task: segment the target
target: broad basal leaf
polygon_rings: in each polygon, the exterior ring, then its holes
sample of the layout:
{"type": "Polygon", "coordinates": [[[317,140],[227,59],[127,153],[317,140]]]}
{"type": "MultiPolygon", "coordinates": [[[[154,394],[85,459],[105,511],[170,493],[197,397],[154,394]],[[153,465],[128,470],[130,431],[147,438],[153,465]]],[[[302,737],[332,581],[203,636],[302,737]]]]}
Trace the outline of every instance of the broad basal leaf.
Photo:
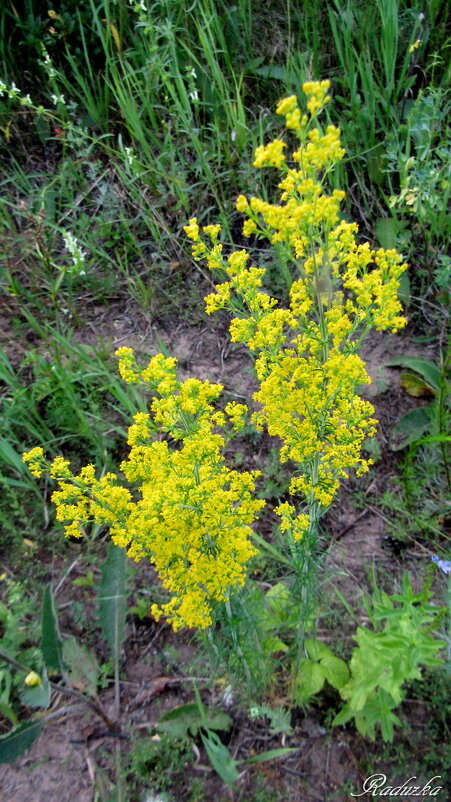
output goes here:
{"type": "Polygon", "coordinates": [[[68,637],[63,642],[63,655],[64,661],[68,668],[68,678],[72,686],[76,689],[82,692],[86,692],[91,695],[96,695],[99,673],[99,668],[96,659],[90,650],[85,646],[79,643],[75,637],[68,637]]]}
{"type": "Polygon", "coordinates": [[[55,607],[53,594],[51,584],[48,584],[45,588],[44,592],[42,612],[41,647],[41,651],[44,662],[47,669],[62,673],[64,667],[62,659],[62,644],[55,607]]]}
{"type": "Polygon", "coordinates": [[[6,735],[0,737],[0,763],[8,763],[14,761],[28,750],[41,731],[43,724],[39,721],[34,721],[21,724],[6,735]]]}
{"type": "Polygon", "coordinates": [[[98,600],[98,618],[106,641],[110,649],[113,662],[119,660],[125,634],[126,600],[126,565],[127,557],[125,549],[110,543],[108,547],[107,557],[102,567],[101,578],[98,600]]]}

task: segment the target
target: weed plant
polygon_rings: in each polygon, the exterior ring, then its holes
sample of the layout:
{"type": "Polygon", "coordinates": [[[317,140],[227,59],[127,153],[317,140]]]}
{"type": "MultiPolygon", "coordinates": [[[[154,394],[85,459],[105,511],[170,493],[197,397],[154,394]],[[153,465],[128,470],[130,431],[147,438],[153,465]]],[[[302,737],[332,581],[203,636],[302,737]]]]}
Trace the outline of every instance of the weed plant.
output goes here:
{"type": "MultiPolygon", "coordinates": [[[[257,472],[229,470],[222,451],[235,432],[244,430],[247,406],[231,402],[221,412],[214,407],[223,387],[194,379],[177,380],[176,360],[158,353],[142,371],[129,347],[118,350],[120,376],[128,383],[148,385],[154,395],[151,413],[137,413],[129,433],[130,456],[121,466],[127,484],[111,472],[97,480],[93,464],[74,474],[67,459],[58,457],[49,465],[40,446],[23,456],[37,478],[47,469],[60,485],[53,498],[68,535],[82,537],[88,521],[109,525],[115,545],[128,548],[128,555],[137,561],[148,554],[170,596],[168,603],[151,607],[155,618],[167,617],[174,628],[208,629],[214,646],[215,621],[222,635],[230,633],[233,656],[251,684],[266,689],[274,670],[273,653],[286,653],[296,697],[307,625],[314,611],[311,588],[318,545],[319,521],[336,496],[340,481],[352,467],[361,475],[371,464],[360,455],[363,440],[374,433],[373,407],[355,394],[356,385],[369,380],[357,351],[371,328],[397,330],[406,325],[396,293],[405,266],[396,251],[371,251],[368,245],[358,245],[354,237],[357,227],[339,220],[338,209],[344,194],[337,189],[328,195],[326,176],[344,155],[335,126],[321,127],[317,118],[329,101],[329,81],[304,83],[307,111],[303,111],[294,95],[279,102],[277,111],[300,142],[289,163],[283,154],[286,143],[278,138],[254,151],[254,168],[276,167],[282,174],[280,204],[274,206],[258,198],[237,197],[237,210],[246,214],[242,233],[268,239],[283,255],[281,266],[289,289],[289,308],[283,308],[262,288],[265,269],[246,266],[250,255],[243,249],[224,257],[219,225],[200,228],[195,217],[185,228],[195,259],[207,258],[208,267],[228,277],[205,299],[208,314],[224,307],[236,314],[230,327],[232,341],[243,341],[255,356],[259,390],[253,397],[262,407],[252,418],[257,427],[282,440],[279,461],[294,464],[288,491],[296,503],[284,502],[275,509],[288,544],[281,554],[249,527],[265,501],[253,498],[257,472]],[[245,566],[257,552],[250,538],[275,555],[286,568],[284,578],[263,595],[255,584],[245,600],[232,589],[245,585],[245,566]],[[138,482],[141,494],[135,499],[129,487],[138,482]],[[169,434],[169,442],[156,434],[169,434]]],[[[328,663],[337,659],[327,653],[328,678],[334,674],[328,663]]],[[[363,731],[374,734],[374,722],[363,731]]],[[[382,728],[385,737],[393,726],[382,728]]]]}

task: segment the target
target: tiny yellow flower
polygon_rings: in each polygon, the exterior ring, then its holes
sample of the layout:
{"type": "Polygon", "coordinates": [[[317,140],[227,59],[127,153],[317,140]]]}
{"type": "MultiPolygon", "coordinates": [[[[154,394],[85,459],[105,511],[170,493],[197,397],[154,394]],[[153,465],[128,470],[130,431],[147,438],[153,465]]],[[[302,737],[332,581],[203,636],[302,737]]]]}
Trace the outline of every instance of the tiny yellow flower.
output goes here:
{"type": "Polygon", "coordinates": [[[197,223],[197,218],[194,217],[190,219],[188,226],[184,226],[184,230],[188,237],[190,239],[196,243],[199,239],[199,227],[197,223]]]}
{"type": "Polygon", "coordinates": [[[247,212],[249,207],[248,201],[244,195],[239,195],[236,200],[235,206],[236,206],[237,211],[242,212],[247,212]]]}

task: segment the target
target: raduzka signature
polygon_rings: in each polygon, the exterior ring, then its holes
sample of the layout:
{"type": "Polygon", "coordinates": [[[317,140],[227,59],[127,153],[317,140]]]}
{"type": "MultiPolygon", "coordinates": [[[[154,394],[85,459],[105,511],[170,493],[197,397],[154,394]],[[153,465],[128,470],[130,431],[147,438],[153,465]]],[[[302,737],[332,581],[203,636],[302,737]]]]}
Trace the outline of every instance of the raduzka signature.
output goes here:
{"type": "Polygon", "coordinates": [[[381,773],[372,775],[365,780],[363,784],[363,790],[359,793],[351,793],[351,797],[361,797],[368,794],[374,797],[379,796],[396,796],[407,795],[423,797],[430,796],[437,796],[444,786],[436,784],[441,780],[441,775],[436,775],[429,780],[426,784],[422,785],[414,784],[418,780],[416,776],[411,777],[406,781],[400,785],[395,786],[387,785],[388,780],[386,775],[381,773]]]}

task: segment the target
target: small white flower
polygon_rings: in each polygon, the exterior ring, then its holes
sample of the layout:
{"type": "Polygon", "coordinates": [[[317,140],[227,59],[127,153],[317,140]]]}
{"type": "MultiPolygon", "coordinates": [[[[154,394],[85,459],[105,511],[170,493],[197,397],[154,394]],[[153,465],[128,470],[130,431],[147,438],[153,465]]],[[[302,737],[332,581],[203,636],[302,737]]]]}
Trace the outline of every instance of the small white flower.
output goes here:
{"type": "Polygon", "coordinates": [[[58,105],[60,103],[64,105],[66,104],[65,98],[63,94],[57,95],[53,94],[52,96],[51,94],[51,99],[54,105],[58,105]]]}
{"type": "Polygon", "coordinates": [[[16,86],[14,82],[13,82],[10,87],[8,91],[9,97],[12,98],[17,97],[15,96],[19,95],[21,90],[16,86]]]}
{"type": "Polygon", "coordinates": [[[67,270],[74,275],[81,276],[87,274],[84,268],[87,254],[81,247],[73,234],[69,231],[64,231],[62,234],[65,245],[72,257],[73,263],[73,267],[67,270]]]}
{"type": "Polygon", "coordinates": [[[124,150],[126,156],[127,164],[130,166],[132,166],[134,162],[135,158],[134,152],[132,147],[125,147],[124,150]]]}

